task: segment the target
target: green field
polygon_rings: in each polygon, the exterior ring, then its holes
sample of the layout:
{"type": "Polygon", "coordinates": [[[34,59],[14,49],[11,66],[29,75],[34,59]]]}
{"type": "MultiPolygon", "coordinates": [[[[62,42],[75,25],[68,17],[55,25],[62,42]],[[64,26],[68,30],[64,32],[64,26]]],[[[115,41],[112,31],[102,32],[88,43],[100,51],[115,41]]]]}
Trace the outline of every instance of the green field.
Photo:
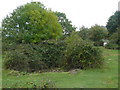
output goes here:
{"type": "Polygon", "coordinates": [[[60,88],[117,88],[118,86],[118,51],[116,50],[110,50],[102,48],[100,49],[102,49],[105,60],[105,63],[104,68],[100,69],[96,69],[82,70],[78,70],[77,73],[65,72],[53,72],[39,73],[25,74],[13,73],[13,71],[7,70],[3,70],[3,76],[2,80],[3,88],[21,88],[32,87],[28,84],[25,83],[29,82],[34,82],[38,84],[40,84],[40,81],[43,80],[50,80],[54,82],[55,83],[55,87],[60,88]]]}

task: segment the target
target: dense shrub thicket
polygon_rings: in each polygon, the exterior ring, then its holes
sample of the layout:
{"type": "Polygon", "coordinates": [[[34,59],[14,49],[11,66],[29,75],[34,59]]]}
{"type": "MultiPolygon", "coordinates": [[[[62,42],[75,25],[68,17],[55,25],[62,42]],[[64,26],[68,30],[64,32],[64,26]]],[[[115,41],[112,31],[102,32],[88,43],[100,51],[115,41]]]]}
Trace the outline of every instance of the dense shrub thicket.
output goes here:
{"type": "Polygon", "coordinates": [[[101,67],[103,65],[103,61],[101,51],[100,52],[99,48],[94,47],[93,45],[86,41],[84,41],[75,33],[73,33],[70,37],[66,39],[67,44],[65,52],[64,61],[65,67],[66,69],[79,68],[83,69],[90,68],[94,68],[101,67]]]}
{"type": "Polygon", "coordinates": [[[5,58],[4,62],[5,64],[5,68],[10,69],[12,69],[20,71],[24,71],[31,72],[37,71],[45,69],[55,68],[56,67],[60,67],[61,63],[60,65],[63,55],[63,51],[65,47],[64,46],[64,42],[52,42],[54,41],[50,42],[46,41],[47,42],[43,42],[39,44],[22,44],[18,45],[16,44],[12,44],[15,46],[10,46],[13,48],[11,49],[10,49],[3,53],[5,53],[5,58]]]}
{"type": "Polygon", "coordinates": [[[91,44],[86,41],[82,40],[76,33],[72,33],[71,35],[64,40],[54,41],[50,41],[52,40],[42,42],[38,44],[14,44],[16,43],[11,44],[11,46],[9,44],[5,45],[10,47],[12,48],[5,48],[3,45],[5,52],[4,50],[5,61],[4,59],[4,64],[5,68],[10,69],[21,71],[29,72],[33,72],[42,70],[43,71],[47,69],[62,68],[66,70],[74,69],[79,68],[83,69],[90,68],[96,68],[102,66],[103,62],[102,56],[100,50],[97,48],[96,48],[91,44]]]}

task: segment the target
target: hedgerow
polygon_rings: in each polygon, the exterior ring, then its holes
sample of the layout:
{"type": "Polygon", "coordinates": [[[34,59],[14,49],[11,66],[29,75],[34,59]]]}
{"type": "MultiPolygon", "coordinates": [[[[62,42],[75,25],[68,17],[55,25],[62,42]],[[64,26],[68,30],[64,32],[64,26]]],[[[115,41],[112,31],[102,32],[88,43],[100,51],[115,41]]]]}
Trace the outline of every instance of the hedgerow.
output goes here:
{"type": "Polygon", "coordinates": [[[65,70],[75,69],[78,68],[82,69],[91,68],[98,68],[102,67],[103,63],[102,53],[99,48],[97,48],[88,42],[83,40],[75,33],[72,34],[64,40],[60,40],[58,41],[52,40],[44,41],[40,43],[36,44],[13,44],[9,46],[9,44],[7,45],[13,49],[6,48],[4,46],[4,54],[5,58],[4,62],[4,66],[6,69],[10,69],[20,71],[31,72],[48,70],[49,69],[62,68],[65,70]]]}
{"type": "Polygon", "coordinates": [[[37,44],[21,44],[12,46],[12,50],[10,49],[5,52],[5,58],[4,63],[5,68],[10,69],[21,71],[33,72],[36,71],[47,69],[58,67],[60,67],[61,63],[61,60],[63,56],[64,44],[64,42],[58,42],[50,41],[52,42],[47,41],[45,42],[44,42],[37,44]]]}

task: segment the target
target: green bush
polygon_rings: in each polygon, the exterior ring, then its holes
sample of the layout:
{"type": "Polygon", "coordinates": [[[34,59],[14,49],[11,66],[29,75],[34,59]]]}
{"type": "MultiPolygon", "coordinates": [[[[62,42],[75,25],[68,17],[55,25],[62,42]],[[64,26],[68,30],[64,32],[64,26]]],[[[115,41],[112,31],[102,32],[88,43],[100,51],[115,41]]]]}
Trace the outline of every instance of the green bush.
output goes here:
{"type": "Polygon", "coordinates": [[[5,40],[7,39],[2,38],[2,51],[3,55],[6,51],[9,51],[15,49],[15,47],[18,45],[16,43],[10,40],[5,40]]]}
{"type": "Polygon", "coordinates": [[[5,54],[4,57],[5,55],[5,61],[4,59],[5,66],[4,64],[5,68],[10,69],[21,71],[23,71],[32,72],[46,69],[50,68],[49,69],[57,67],[60,67],[61,65],[61,60],[63,56],[63,51],[65,47],[64,46],[64,42],[58,41],[60,42],[52,41],[47,41],[43,42],[39,44],[26,44],[14,45],[14,47],[12,46],[13,49],[8,49],[5,54]]]}
{"type": "Polygon", "coordinates": [[[30,44],[22,44],[15,46],[13,50],[10,50],[6,52],[5,57],[5,62],[4,60],[5,64],[5,68],[10,69],[21,71],[28,71],[33,72],[31,71],[36,71],[47,68],[46,64],[41,60],[41,55],[32,48],[30,44]]]}
{"type": "Polygon", "coordinates": [[[23,54],[19,54],[21,53],[14,51],[16,50],[12,50],[12,51],[6,53],[5,56],[5,60],[3,62],[5,63],[4,67],[5,65],[5,68],[9,69],[18,70],[26,71],[26,70],[28,67],[27,57],[23,54]]]}
{"type": "Polygon", "coordinates": [[[72,33],[74,34],[70,34],[72,35],[66,39],[67,46],[65,51],[64,62],[64,68],[70,70],[68,69],[82,68],[80,69],[90,68],[94,68],[101,67],[103,65],[103,61],[101,53],[102,52],[98,49],[100,48],[97,48],[90,44],[84,41],[75,33],[72,33]]]}
{"type": "Polygon", "coordinates": [[[45,63],[46,61],[46,63],[48,67],[49,68],[60,67],[61,65],[61,59],[62,59],[64,54],[63,53],[63,52],[65,48],[65,43],[62,41],[57,42],[53,41],[48,41],[50,42],[42,43],[41,47],[42,57],[42,59],[45,63]]]}
{"type": "Polygon", "coordinates": [[[95,68],[100,67],[103,65],[103,61],[101,53],[101,51],[97,48],[92,45],[93,44],[88,42],[90,41],[85,41],[80,38],[76,33],[72,33],[71,35],[64,40],[60,41],[56,41],[52,40],[42,42],[38,44],[13,44],[7,47],[11,47],[11,49],[4,47],[5,49],[4,54],[5,58],[4,63],[5,68],[19,71],[32,72],[41,71],[58,68],[62,68],[62,67],[67,70],[72,69],[80,68],[82,69],[91,68],[95,68]]]}
{"type": "Polygon", "coordinates": [[[105,47],[105,48],[110,49],[120,49],[119,45],[117,44],[112,43],[108,43],[105,47]]]}
{"type": "Polygon", "coordinates": [[[94,45],[97,46],[103,46],[103,43],[105,42],[101,41],[98,41],[94,42],[94,45]]]}

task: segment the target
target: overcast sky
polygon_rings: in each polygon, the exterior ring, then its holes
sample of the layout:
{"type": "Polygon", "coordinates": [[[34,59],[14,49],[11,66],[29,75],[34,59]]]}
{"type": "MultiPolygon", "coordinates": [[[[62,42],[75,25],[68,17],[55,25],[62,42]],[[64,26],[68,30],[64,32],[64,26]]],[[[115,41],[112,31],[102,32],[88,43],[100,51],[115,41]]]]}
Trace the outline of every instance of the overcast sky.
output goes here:
{"type": "Polygon", "coordinates": [[[43,3],[47,8],[51,8],[54,11],[64,12],[67,16],[68,19],[72,21],[72,24],[79,28],[80,27],[83,25],[87,27],[89,27],[95,24],[97,24],[105,26],[108,19],[111,15],[113,15],[116,10],[118,10],[118,3],[120,0],[1,0],[0,3],[0,21],[1,23],[2,19],[6,17],[6,15],[10,13],[19,6],[20,6],[29,2],[34,1],[39,1],[43,3]]]}

